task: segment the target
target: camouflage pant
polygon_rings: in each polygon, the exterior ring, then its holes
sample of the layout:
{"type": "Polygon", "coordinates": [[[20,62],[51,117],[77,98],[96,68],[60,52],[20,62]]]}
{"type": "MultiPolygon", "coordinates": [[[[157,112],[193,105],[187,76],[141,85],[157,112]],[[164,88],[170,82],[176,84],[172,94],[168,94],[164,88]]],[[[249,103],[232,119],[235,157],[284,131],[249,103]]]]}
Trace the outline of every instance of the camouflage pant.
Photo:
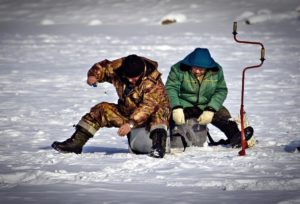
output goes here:
{"type": "MultiPolygon", "coordinates": [[[[81,121],[83,121],[95,129],[96,132],[99,128],[106,127],[119,127],[128,122],[129,122],[129,120],[130,114],[126,113],[125,114],[119,106],[119,105],[111,103],[103,102],[98,104],[91,108],[90,112],[86,114],[83,116],[81,121]]],[[[138,126],[139,127],[145,127],[148,129],[150,129],[152,125],[158,125],[163,124],[168,126],[168,122],[169,118],[168,114],[161,114],[162,111],[157,111],[151,116],[150,116],[148,120],[143,124],[138,126]]]]}

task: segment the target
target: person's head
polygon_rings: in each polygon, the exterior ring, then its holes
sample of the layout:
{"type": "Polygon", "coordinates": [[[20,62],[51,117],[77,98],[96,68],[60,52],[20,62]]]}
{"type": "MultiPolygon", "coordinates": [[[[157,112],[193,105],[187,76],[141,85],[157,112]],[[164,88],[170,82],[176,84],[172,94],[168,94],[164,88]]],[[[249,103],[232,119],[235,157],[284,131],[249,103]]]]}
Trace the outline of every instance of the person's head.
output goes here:
{"type": "Polygon", "coordinates": [[[127,77],[128,82],[134,85],[136,84],[136,83],[144,73],[146,68],[144,60],[140,57],[136,55],[133,54],[126,57],[125,58],[122,65],[123,67],[123,75],[126,79],[127,77]]]}
{"type": "Polygon", "coordinates": [[[194,66],[192,66],[191,71],[196,77],[198,77],[202,76],[206,73],[207,69],[205,68],[198,67],[194,66]]]}
{"type": "Polygon", "coordinates": [[[180,61],[180,66],[183,71],[191,70],[191,72],[197,76],[200,76],[205,74],[205,72],[210,70],[213,71],[217,71],[219,70],[219,66],[214,60],[211,56],[209,50],[206,48],[196,48],[194,51],[187,55],[184,59],[180,61]]]}

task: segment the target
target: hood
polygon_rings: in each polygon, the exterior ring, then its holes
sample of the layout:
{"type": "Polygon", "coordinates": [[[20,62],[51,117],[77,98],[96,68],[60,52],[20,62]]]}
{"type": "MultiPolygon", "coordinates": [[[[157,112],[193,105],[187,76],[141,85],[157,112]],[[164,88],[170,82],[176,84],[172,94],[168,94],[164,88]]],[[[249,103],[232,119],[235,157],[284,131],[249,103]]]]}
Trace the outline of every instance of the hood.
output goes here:
{"type": "Polygon", "coordinates": [[[180,61],[180,64],[184,66],[184,67],[188,66],[189,68],[195,66],[195,67],[199,67],[207,69],[219,69],[219,66],[214,60],[211,56],[209,50],[205,48],[196,48],[194,51],[187,55],[184,59],[180,61]]]}

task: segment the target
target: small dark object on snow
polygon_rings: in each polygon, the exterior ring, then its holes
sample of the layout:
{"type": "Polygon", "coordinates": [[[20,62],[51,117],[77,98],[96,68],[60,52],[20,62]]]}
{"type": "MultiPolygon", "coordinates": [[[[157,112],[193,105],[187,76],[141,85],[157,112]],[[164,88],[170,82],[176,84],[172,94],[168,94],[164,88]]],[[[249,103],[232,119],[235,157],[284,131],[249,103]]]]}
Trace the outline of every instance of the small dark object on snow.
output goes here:
{"type": "Polygon", "coordinates": [[[161,24],[164,25],[166,25],[176,23],[176,19],[165,19],[163,20],[162,20],[161,24]]]}
{"type": "Polygon", "coordinates": [[[245,23],[248,25],[252,24],[251,23],[249,19],[248,19],[244,21],[246,22],[245,23]]]}

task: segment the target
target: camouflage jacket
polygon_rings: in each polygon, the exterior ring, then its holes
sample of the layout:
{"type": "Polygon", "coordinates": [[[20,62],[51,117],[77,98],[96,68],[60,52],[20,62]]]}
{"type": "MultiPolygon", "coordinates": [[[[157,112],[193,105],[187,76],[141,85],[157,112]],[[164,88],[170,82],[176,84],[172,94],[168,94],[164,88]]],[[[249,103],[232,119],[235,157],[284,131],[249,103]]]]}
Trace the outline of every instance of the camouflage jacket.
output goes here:
{"type": "Polygon", "coordinates": [[[158,63],[147,58],[143,58],[146,65],[144,74],[134,87],[130,87],[129,83],[122,73],[123,71],[122,63],[125,58],[121,58],[112,61],[104,60],[93,65],[92,67],[88,72],[88,76],[95,76],[98,82],[108,82],[114,85],[119,98],[118,102],[118,106],[121,114],[133,122],[135,126],[140,126],[150,121],[154,113],[156,118],[156,123],[168,124],[170,113],[170,108],[169,99],[163,83],[161,79],[161,73],[157,69],[158,63]]]}

